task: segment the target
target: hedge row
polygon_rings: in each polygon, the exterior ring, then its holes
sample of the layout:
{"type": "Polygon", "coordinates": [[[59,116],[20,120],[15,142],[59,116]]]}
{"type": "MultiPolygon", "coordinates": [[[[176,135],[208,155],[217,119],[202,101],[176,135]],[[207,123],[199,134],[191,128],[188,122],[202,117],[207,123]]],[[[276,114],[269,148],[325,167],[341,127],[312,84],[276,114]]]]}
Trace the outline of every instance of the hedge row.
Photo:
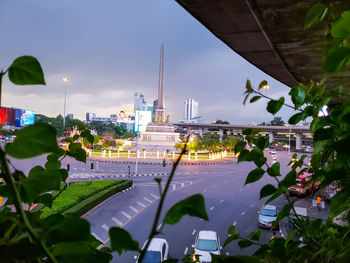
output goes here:
{"type": "Polygon", "coordinates": [[[69,209],[64,212],[65,213],[74,213],[80,216],[84,214],[90,210],[94,207],[102,202],[111,196],[128,188],[132,186],[133,182],[130,180],[123,180],[124,182],[118,185],[115,185],[108,188],[99,192],[92,196],[86,199],[69,209]]]}
{"type": "Polygon", "coordinates": [[[52,214],[60,213],[64,213],[68,210],[88,199],[95,199],[94,196],[101,192],[111,192],[113,194],[132,186],[132,181],[128,180],[108,180],[104,181],[100,181],[82,182],[71,183],[69,187],[67,188],[56,197],[51,208],[44,208],[41,216],[46,217],[52,214]]]}

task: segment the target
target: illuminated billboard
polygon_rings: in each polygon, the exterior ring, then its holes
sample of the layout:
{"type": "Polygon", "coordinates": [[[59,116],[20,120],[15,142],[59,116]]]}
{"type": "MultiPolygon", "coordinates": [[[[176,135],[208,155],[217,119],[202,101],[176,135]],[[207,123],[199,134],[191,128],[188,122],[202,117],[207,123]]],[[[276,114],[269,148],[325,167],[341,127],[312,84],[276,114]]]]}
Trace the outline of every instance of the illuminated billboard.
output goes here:
{"type": "Polygon", "coordinates": [[[20,126],[25,126],[34,124],[35,118],[35,113],[32,111],[28,111],[26,110],[22,113],[20,121],[20,126]]]}
{"type": "Polygon", "coordinates": [[[14,126],[15,124],[15,116],[16,114],[15,109],[3,107],[1,107],[0,110],[0,124],[5,125],[14,126]]]}
{"type": "Polygon", "coordinates": [[[135,116],[133,111],[129,111],[127,110],[125,111],[120,111],[117,115],[117,122],[126,123],[134,123],[135,117],[133,116],[135,116]]]}
{"type": "Polygon", "coordinates": [[[146,130],[147,124],[152,121],[152,111],[143,111],[139,110],[135,112],[135,129],[134,127],[135,132],[145,132],[146,130]]]}

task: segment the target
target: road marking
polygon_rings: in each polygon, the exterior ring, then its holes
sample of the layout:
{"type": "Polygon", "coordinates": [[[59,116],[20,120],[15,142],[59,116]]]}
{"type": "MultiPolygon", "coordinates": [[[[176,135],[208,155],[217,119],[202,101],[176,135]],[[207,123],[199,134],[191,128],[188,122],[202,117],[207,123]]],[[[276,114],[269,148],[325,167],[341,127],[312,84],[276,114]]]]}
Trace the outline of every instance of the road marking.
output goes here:
{"type": "Polygon", "coordinates": [[[181,183],[181,187],[183,188],[185,184],[186,183],[181,183]]]}
{"type": "Polygon", "coordinates": [[[245,214],[244,210],[241,214],[243,216],[245,214]]]}
{"type": "Polygon", "coordinates": [[[132,217],[130,215],[123,211],[121,211],[122,214],[129,219],[132,217]]]}
{"type": "Polygon", "coordinates": [[[224,200],[220,200],[220,203],[224,202],[224,200]]]}
{"type": "Polygon", "coordinates": [[[102,227],[104,229],[107,231],[109,231],[109,227],[105,224],[103,224],[102,227]]]}
{"type": "Polygon", "coordinates": [[[77,170],[77,168],[75,167],[72,169],[77,170]]]}
{"type": "Polygon", "coordinates": [[[186,255],[188,251],[188,247],[186,247],[184,253],[184,255],[186,255]]]}
{"type": "Polygon", "coordinates": [[[196,231],[196,229],[194,229],[192,233],[192,235],[194,235],[196,231]]]}
{"type": "Polygon", "coordinates": [[[172,186],[174,192],[176,189],[176,185],[174,184],[172,186]]]}
{"type": "Polygon", "coordinates": [[[151,203],[153,202],[149,199],[145,197],[143,198],[150,203],[151,203]]]}
{"type": "Polygon", "coordinates": [[[134,206],[130,206],[128,207],[136,213],[139,211],[139,210],[133,207],[134,206]]]}
{"type": "Polygon", "coordinates": [[[83,171],[85,171],[85,168],[82,168],[83,171]]]}
{"type": "Polygon", "coordinates": [[[137,204],[138,204],[143,207],[146,207],[144,204],[138,201],[137,200],[137,204]]]}
{"type": "Polygon", "coordinates": [[[151,196],[157,199],[160,198],[158,196],[152,193],[150,193],[151,196]]]}
{"type": "Polygon", "coordinates": [[[93,232],[91,234],[98,240],[101,242],[103,242],[103,241],[98,235],[93,232]]]}
{"type": "Polygon", "coordinates": [[[110,172],[115,172],[115,170],[110,170],[110,172]]]}
{"type": "Polygon", "coordinates": [[[253,204],[249,206],[251,207],[252,208],[256,205],[253,204]]]}
{"type": "Polygon", "coordinates": [[[159,224],[157,228],[158,231],[162,226],[162,224],[159,224]]]}
{"type": "Polygon", "coordinates": [[[235,226],[237,223],[237,221],[234,221],[233,225],[235,226]]]}
{"type": "Polygon", "coordinates": [[[120,226],[123,224],[123,223],[116,218],[114,217],[112,217],[112,221],[113,221],[120,226]]]}
{"type": "Polygon", "coordinates": [[[213,205],[210,209],[211,210],[215,209],[214,208],[213,205]]]}

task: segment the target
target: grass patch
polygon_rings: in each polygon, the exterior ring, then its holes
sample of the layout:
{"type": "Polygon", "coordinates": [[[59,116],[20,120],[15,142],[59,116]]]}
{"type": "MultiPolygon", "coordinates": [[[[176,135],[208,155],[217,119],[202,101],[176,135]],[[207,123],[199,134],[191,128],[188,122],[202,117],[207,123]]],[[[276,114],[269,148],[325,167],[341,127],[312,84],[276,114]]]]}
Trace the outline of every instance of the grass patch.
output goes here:
{"type": "Polygon", "coordinates": [[[67,188],[56,197],[51,208],[45,207],[42,211],[42,217],[46,217],[52,214],[70,212],[80,214],[80,210],[88,211],[90,209],[110,196],[132,186],[132,180],[107,180],[103,181],[79,182],[71,183],[67,188]],[[72,209],[79,204],[80,209],[72,209]]]}

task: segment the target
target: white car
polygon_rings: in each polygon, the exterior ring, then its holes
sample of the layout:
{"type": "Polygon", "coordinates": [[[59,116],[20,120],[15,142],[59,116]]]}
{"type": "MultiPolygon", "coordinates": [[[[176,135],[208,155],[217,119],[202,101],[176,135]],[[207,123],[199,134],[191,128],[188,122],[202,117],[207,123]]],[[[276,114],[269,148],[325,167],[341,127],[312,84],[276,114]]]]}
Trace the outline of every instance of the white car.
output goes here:
{"type": "Polygon", "coordinates": [[[195,260],[195,255],[199,255],[199,259],[201,263],[205,263],[213,261],[212,260],[210,253],[218,255],[220,255],[220,251],[221,249],[219,237],[215,231],[199,231],[199,232],[196,238],[195,243],[193,246],[194,248],[194,254],[193,256],[195,260]]]}
{"type": "MultiPolygon", "coordinates": [[[[148,247],[143,260],[142,263],[160,263],[168,259],[169,250],[169,246],[166,240],[165,239],[157,238],[153,238],[150,243],[149,247],[148,247]]],[[[146,248],[145,247],[147,242],[147,240],[143,243],[142,249],[146,248]]],[[[138,257],[140,256],[135,256],[136,263],[138,262],[138,257]]]]}
{"type": "Polygon", "coordinates": [[[264,228],[271,228],[272,226],[272,222],[276,220],[277,213],[277,209],[276,206],[270,205],[266,205],[258,212],[259,216],[259,226],[263,227],[264,228]]]}

